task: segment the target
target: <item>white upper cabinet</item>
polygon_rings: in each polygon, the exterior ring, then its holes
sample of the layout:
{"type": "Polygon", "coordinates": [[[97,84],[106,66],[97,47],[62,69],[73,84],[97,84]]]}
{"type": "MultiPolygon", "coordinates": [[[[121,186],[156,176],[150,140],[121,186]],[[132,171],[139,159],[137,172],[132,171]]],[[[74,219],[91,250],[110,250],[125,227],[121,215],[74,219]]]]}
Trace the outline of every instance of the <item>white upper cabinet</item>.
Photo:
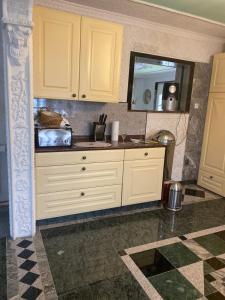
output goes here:
{"type": "Polygon", "coordinates": [[[34,7],[34,25],[33,39],[34,71],[34,96],[39,98],[66,99],[78,99],[79,81],[79,66],[80,44],[80,29],[81,17],[76,15],[41,7],[34,7]]]}
{"type": "Polygon", "coordinates": [[[119,89],[120,69],[122,42],[122,35],[123,29],[121,25],[91,18],[83,17],[77,15],[42,7],[34,7],[34,14],[33,50],[34,56],[34,97],[38,98],[84,100],[106,102],[119,102],[119,89]]]}
{"type": "Polygon", "coordinates": [[[80,70],[80,97],[84,99],[107,102],[118,102],[119,98],[120,60],[121,62],[122,32],[122,26],[117,24],[84,17],[81,24],[81,47],[80,70]]]}
{"type": "Polygon", "coordinates": [[[216,55],[215,55],[213,63],[212,77],[211,80],[210,92],[221,92],[225,93],[225,53],[221,53],[216,55]]]}

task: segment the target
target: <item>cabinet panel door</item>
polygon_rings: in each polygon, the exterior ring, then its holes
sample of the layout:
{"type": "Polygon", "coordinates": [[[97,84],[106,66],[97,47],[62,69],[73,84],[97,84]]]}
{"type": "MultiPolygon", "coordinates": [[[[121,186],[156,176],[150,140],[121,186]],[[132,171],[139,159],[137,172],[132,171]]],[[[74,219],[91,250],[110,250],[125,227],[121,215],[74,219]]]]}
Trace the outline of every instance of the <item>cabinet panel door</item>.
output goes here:
{"type": "Polygon", "coordinates": [[[122,26],[118,24],[103,21],[85,17],[82,18],[81,33],[81,47],[80,82],[80,89],[79,98],[83,100],[110,102],[119,102],[119,84],[122,41],[122,26]]]}
{"type": "Polygon", "coordinates": [[[53,99],[78,99],[79,70],[80,35],[80,28],[81,18],[80,16],[42,7],[34,7],[34,23],[33,42],[34,64],[34,96],[53,99]]]}
{"type": "Polygon", "coordinates": [[[222,196],[225,196],[225,179],[222,177],[217,176],[211,173],[209,173],[201,170],[199,171],[198,180],[198,185],[199,185],[209,190],[222,196]]]}
{"type": "Polygon", "coordinates": [[[123,162],[109,162],[107,163],[99,163],[76,165],[55,166],[49,167],[36,167],[36,190],[38,194],[62,191],[72,190],[83,188],[103,186],[112,185],[122,184],[123,162]]]}
{"type": "Polygon", "coordinates": [[[161,200],[162,181],[163,175],[163,171],[164,159],[153,159],[146,161],[141,160],[139,161],[125,161],[124,164],[123,190],[122,205],[126,205],[139,203],[151,201],[161,200]]]}
{"type": "Polygon", "coordinates": [[[225,53],[221,53],[214,56],[213,66],[212,75],[211,81],[210,92],[225,92],[225,53]]]}
{"type": "Polygon", "coordinates": [[[37,194],[37,219],[43,219],[53,217],[63,216],[73,214],[92,211],[109,208],[115,207],[119,207],[121,204],[121,185],[116,185],[112,186],[108,186],[76,190],[72,190],[52,193],[42,194],[37,194]]]}
{"type": "Polygon", "coordinates": [[[225,124],[225,93],[211,93],[209,96],[207,113],[205,126],[203,143],[202,148],[201,160],[200,165],[200,169],[209,173],[210,174],[214,174],[225,178],[225,136],[224,132],[225,124]]]}

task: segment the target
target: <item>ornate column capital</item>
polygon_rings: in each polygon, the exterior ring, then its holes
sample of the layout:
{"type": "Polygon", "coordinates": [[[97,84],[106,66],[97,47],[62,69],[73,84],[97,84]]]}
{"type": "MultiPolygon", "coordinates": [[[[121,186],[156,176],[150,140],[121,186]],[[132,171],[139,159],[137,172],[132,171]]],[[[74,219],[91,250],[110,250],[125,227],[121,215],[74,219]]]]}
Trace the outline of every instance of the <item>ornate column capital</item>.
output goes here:
{"type": "Polygon", "coordinates": [[[32,18],[32,14],[33,0],[2,0],[3,9],[3,13],[2,22],[5,24],[11,24],[24,26],[28,27],[32,27],[33,25],[32,18]]]}

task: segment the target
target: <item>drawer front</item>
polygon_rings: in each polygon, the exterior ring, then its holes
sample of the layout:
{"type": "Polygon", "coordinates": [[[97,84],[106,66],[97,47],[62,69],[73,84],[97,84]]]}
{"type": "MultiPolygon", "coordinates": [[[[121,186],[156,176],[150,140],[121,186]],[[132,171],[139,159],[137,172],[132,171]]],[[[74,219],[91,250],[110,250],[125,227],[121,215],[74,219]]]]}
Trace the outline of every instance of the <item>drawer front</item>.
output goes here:
{"type": "Polygon", "coordinates": [[[35,157],[36,165],[37,167],[52,166],[69,165],[74,164],[102,162],[107,162],[122,161],[124,157],[124,150],[96,150],[94,151],[72,151],[44,153],[36,153],[35,157]]]}
{"type": "Polygon", "coordinates": [[[165,152],[165,148],[144,148],[140,149],[129,149],[125,150],[125,161],[140,160],[146,160],[158,158],[164,158],[165,152]]]}
{"type": "Polygon", "coordinates": [[[112,162],[108,163],[100,163],[73,165],[58,166],[46,167],[36,167],[36,191],[38,194],[45,193],[73,190],[83,188],[103,186],[122,184],[123,162],[112,162]]]}
{"type": "Polygon", "coordinates": [[[198,185],[199,185],[209,190],[222,196],[225,196],[225,178],[200,170],[199,172],[198,179],[198,185]]]}
{"type": "Polygon", "coordinates": [[[48,218],[69,215],[79,213],[92,211],[110,208],[117,207],[121,205],[121,185],[115,185],[115,186],[92,188],[67,191],[37,195],[36,201],[37,205],[37,213],[36,217],[38,220],[48,218]]]}

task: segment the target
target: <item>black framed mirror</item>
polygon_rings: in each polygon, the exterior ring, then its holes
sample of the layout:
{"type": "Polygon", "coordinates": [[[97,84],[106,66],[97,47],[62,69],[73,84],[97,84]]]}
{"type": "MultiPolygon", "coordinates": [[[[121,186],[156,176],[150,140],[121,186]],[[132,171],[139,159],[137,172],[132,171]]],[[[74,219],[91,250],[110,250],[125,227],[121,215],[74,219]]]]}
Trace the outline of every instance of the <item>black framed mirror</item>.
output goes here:
{"type": "Polygon", "coordinates": [[[128,109],[132,111],[164,112],[168,113],[181,112],[189,112],[192,88],[194,69],[195,63],[193,62],[146,54],[135,52],[131,52],[130,57],[130,66],[128,88],[128,109]]]}

